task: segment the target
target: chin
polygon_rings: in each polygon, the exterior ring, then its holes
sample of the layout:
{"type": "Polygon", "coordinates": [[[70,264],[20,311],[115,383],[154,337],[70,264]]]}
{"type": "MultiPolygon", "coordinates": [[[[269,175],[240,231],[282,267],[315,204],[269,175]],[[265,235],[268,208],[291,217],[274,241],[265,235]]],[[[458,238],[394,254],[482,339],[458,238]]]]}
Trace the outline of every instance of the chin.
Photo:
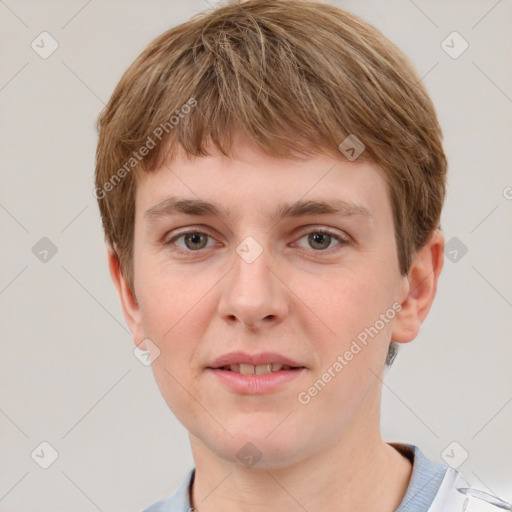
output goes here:
{"type": "Polygon", "coordinates": [[[299,451],[304,447],[304,440],[296,439],[285,430],[269,434],[276,424],[269,428],[265,427],[260,429],[254,427],[235,431],[231,428],[230,432],[234,437],[225,436],[220,444],[218,439],[213,439],[208,442],[210,448],[219,458],[242,467],[264,470],[269,469],[274,469],[287,466],[301,459],[299,451]]]}

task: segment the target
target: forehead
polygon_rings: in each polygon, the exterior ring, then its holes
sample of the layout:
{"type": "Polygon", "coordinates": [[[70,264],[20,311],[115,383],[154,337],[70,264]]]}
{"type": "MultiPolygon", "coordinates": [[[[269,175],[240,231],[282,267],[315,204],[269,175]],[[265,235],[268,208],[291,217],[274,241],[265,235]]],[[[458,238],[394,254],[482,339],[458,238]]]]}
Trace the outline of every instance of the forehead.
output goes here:
{"type": "Polygon", "coordinates": [[[237,220],[243,215],[260,216],[264,215],[273,221],[288,217],[297,217],[302,215],[325,214],[365,217],[369,222],[390,210],[387,184],[382,171],[376,164],[363,160],[351,162],[343,157],[314,156],[299,160],[276,157],[267,154],[248,142],[238,139],[233,157],[226,157],[219,152],[203,157],[187,157],[180,151],[158,169],[138,176],[136,194],[136,212],[141,221],[148,222],[163,216],[180,215],[212,216],[237,220]]]}

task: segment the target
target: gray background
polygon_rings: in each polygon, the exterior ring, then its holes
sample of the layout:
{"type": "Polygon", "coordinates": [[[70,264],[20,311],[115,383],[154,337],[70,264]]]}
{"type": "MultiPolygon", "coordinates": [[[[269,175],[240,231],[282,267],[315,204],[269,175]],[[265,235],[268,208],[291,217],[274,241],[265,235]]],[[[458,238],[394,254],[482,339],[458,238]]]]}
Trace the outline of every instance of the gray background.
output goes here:
{"type": "MultiPolygon", "coordinates": [[[[164,404],[149,368],[142,365],[133,355],[134,346],[109,276],[98,210],[92,191],[96,139],[95,119],[125,69],[152,38],[201,10],[212,8],[206,1],[52,1],[0,0],[1,75],[0,79],[1,167],[0,212],[1,240],[0,299],[1,312],[0,403],[1,458],[0,473],[0,511],[137,511],[172,492],[193,464],[187,433],[164,404]],[[60,46],[48,59],[42,59],[30,46],[42,31],[48,31],[60,46]],[[48,469],[42,469],[30,456],[43,440],[51,444],[60,455],[48,469]],[[59,251],[42,262],[31,250],[42,237],[48,237],[59,251]]],[[[459,259],[446,262],[433,308],[416,341],[402,348],[384,384],[382,429],[386,439],[417,444],[431,459],[459,464],[467,451],[468,457],[458,468],[473,485],[512,501],[511,279],[511,163],[512,60],[511,1],[363,1],[335,2],[377,26],[411,58],[435,102],[443,129],[449,162],[449,188],[442,220],[444,235],[459,259]],[[469,48],[455,60],[442,49],[441,42],[455,30],[469,43],[469,48]]]]}

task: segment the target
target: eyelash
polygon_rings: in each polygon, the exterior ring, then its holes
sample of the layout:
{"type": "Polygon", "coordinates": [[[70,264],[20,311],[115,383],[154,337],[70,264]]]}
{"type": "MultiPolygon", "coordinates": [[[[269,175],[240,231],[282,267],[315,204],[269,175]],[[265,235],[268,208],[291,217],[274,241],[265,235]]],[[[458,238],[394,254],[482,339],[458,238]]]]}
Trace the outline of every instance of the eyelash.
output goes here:
{"type": "MultiPolygon", "coordinates": [[[[336,252],[349,243],[348,239],[328,230],[321,228],[323,229],[313,229],[301,235],[299,240],[312,233],[327,235],[339,242],[338,249],[333,250],[336,252]]],[[[168,240],[164,240],[163,244],[169,247],[174,244],[175,241],[189,234],[198,234],[205,235],[213,240],[212,236],[205,232],[197,230],[189,230],[181,233],[168,240]]],[[[189,255],[193,253],[199,253],[206,249],[206,248],[196,250],[182,249],[175,246],[171,249],[178,253],[189,255]]],[[[311,249],[313,252],[318,253],[330,252],[332,248],[330,249],[321,249],[319,250],[311,249]]]]}

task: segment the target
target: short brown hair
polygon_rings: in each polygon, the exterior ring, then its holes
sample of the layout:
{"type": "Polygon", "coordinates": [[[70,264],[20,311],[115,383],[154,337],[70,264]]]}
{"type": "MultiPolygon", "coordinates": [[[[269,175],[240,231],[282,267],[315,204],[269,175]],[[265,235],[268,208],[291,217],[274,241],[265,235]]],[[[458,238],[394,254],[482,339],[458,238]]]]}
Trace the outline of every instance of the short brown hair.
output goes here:
{"type": "MultiPolygon", "coordinates": [[[[210,140],[226,156],[232,156],[232,137],[236,130],[243,130],[257,146],[270,155],[292,158],[321,154],[342,157],[338,145],[351,135],[363,142],[365,151],[358,158],[371,160],[381,167],[387,180],[393,210],[395,234],[400,271],[404,276],[408,273],[414,253],[425,244],[439,224],[444,199],[447,163],[442,144],[442,135],[433,105],[416,71],[402,52],[375,28],[356,16],[331,5],[305,0],[250,0],[204,12],[159,36],[141,53],[124,74],[98,120],[99,139],[96,156],[95,187],[107,243],[116,251],[128,286],[133,290],[133,246],[136,180],[138,173],[155,171],[179,146],[187,155],[206,156],[210,140]]],[[[395,343],[391,343],[386,363],[391,364],[396,350],[395,343]]]]}

